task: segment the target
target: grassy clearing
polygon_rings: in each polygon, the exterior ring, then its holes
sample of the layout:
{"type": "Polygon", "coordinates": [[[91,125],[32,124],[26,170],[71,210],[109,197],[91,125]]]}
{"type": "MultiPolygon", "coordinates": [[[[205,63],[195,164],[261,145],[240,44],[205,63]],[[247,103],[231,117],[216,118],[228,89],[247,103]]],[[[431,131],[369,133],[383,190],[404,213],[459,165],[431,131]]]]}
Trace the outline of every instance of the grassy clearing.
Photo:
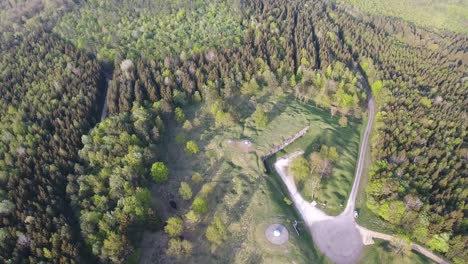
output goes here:
{"type": "Polygon", "coordinates": [[[339,158],[337,163],[334,167],[332,175],[329,179],[322,179],[320,189],[316,195],[316,201],[321,204],[326,212],[333,215],[339,214],[343,209],[354,180],[355,167],[358,155],[360,139],[359,133],[361,125],[361,120],[350,120],[347,128],[340,127],[338,123],[339,116],[332,117],[329,112],[315,107],[311,105],[304,104],[290,98],[285,97],[272,101],[265,102],[266,105],[272,109],[270,113],[270,121],[266,129],[256,131],[252,120],[247,119],[244,131],[244,135],[252,139],[256,145],[259,153],[266,153],[272,146],[280,143],[285,139],[299,131],[306,126],[310,124],[310,129],[305,135],[283,150],[277,155],[282,155],[301,149],[305,151],[306,158],[314,151],[318,151],[321,144],[337,147],[339,158]]]}
{"type": "MultiPolygon", "coordinates": [[[[291,225],[294,219],[299,219],[294,209],[283,201],[284,193],[278,178],[265,174],[263,165],[260,158],[262,151],[257,152],[256,140],[261,138],[244,134],[244,123],[227,129],[216,128],[210,115],[198,106],[191,106],[183,110],[195,128],[185,132],[176,121],[168,124],[164,138],[158,148],[161,152],[161,157],[170,170],[169,181],[162,185],[152,186],[154,208],[163,221],[173,215],[184,216],[190,209],[191,203],[196,196],[205,197],[208,203],[209,213],[202,216],[198,224],[187,224],[182,236],[193,243],[193,254],[187,259],[177,259],[164,255],[169,238],[163,231],[145,232],[140,259],[152,264],[157,259],[165,263],[327,263],[326,258],[316,249],[310,236],[303,227],[299,237],[291,225]],[[220,216],[228,228],[228,235],[221,245],[213,245],[206,240],[205,233],[207,227],[215,215],[220,216]],[[284,223],[290,234],[290,239],[285,245],[275,246],[266,241],[264,234],[266,227],[274,223],[284,223]],[[185,133],[185,141],[194,140],[199,146],[201,153],[194,156],[188,155],[183,148],[185,144],[177,143],[176,137],[181,133],[185,133]],[[188,182],[192,188],[194,196],[191,201],[184,201],[176,194],[182,180],[188,182]],[[251,148],[240,148],[238,139],[250,137],[253,143],[251,148]],[[204,182],[198,185],[191,182],[190,178],[197,171],[204,177],[204,182]],[[169,201],[177,202],[177,209],[171,208],[169,201]],[[234,139],[230,144],[228,139],[234,139]]],[[[272,134],[270,140],[282,140],[272,134]]],[[[288,135],[285,130],[284,138],[288,135]]],[[[295,101],[289,104],[296,105],[295,101]]]]}
{"type": "Polygon", "coordinates": [[[393,253],[390,247],[389,242],[377,240],[375,244],[370,246],[366,247],[362,258],[360,262],[362,264],[387,263],[385,264],[428,264],[433,262],[425,257],[417,253],[412,252],[407,256],[399,256],[393,253]]]}
{"type": "Polygon", "coordinates": [[[363,11],[373,14],[381,14],[389,16],[398,17],[416,24],[420,26],[433,28],[441,30],[448,30],[463,33],[467,33],[468,18],[468,1],[464,0],[455,1],[451,0],[445,1],[419,0],[395,0],[391,1],[363,0],[339,0],[343,3],[348,3],[356,6],[363,11]]]}

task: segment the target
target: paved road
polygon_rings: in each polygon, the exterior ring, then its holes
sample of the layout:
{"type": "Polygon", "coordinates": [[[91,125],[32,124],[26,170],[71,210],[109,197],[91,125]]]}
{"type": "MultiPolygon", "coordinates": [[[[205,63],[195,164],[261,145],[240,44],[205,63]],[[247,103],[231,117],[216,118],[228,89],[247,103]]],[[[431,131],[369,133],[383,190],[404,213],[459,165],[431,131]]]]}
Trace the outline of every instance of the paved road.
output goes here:
{"type": "Polygon", "coordinates": [[[334,262],[340,264],[350,264],[357,263],[362,253],[364,246],[362,239],[353,217],[353,210],[346,214],[342,214],[336,217],[330,216],[320,210],[306,201],[298,191],[292,176],[288,175],[287,171],[289,164],[294,157],[303,154],[302,150],[285,157],[277,160],[274,166],[281,178],[297,210],[303,219],[316,244],[321,251],[334,262]]]}

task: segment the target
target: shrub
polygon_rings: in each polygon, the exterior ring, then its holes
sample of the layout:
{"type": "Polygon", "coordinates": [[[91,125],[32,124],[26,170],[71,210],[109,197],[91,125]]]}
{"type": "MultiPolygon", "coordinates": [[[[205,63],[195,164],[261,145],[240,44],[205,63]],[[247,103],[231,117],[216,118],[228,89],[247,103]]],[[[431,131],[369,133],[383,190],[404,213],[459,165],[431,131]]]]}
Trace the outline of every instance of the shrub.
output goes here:
{"type": "Polygon", "coordinates": [[[297,181],[304,181],[310,174],[310,169],[309,164],[305,158],[301,156],[296,158],[292,161],[289,169],[291,174],[294,176],[297,181]]]}
{"type": "Polygon", "coordinates": [[[190,186],[185,182],[181,182],[178,192],[179,192],[179,194],[183,200],[189,200],[191,199],[193,194],[192,195],[192,190],[190,186]]]}
{"type": "Polygon", "coordinates": [[[187,153],[193,155],[198,153],[199,151],[198,145],[192,140],[191,140],[187,142],[186,145],[185,149],[187,153]]]}
{"type": "Polygon", "coordinates": [[[199,184],[203,181],[203,177],[199,174],[201,173],[196,172],[198,173],[194,173],[191,178],[192,182],[195,184],[199,184]]]}
{"type": "Polygon", "coordinates": [[[186,120],[186,117],[184,113],[181,108],[177,107],[175,110],[175,118],[177,122],[182,123],[186,120]]]}
{"type": "Polygon", "coordinates": [[[227,232],[225,224],[224,224],[219,216],[214,216],[213,220],[206,230],[206,236],[209,241],[216,244],[220,244],[226,237],[227,236],[227,232]]]}
{"type": "Polygon", "coordinates": [[[167,255],[177,257],[183,257],[191,255],[193,246],[192,243],[186,240],[176,239],[177,238],[173,238],[171,239],[170,239],[167,251],[166,250],[167,255]]]}
{"type": "Polygon", "coordinates": [[[195,212],[199,214],[204,214],[208,212],[208,207],[207,203],[204,198],[200,197],[197,197],[194,201],[192,206],[194,211],[195,212]]]}
{"type": "Polygon", "coordinates": [[[186,217],[188,222],[192,224],[199,223],[197,222],[201,219],[199,219],[199,215],[197,214],[192,210],[191,210],[184,216],[186,217]]]}
{"type": "Polygon", "coordinates": [[[163,162],[154,162],[151,168],[151,174],[154,181],[158,182],[162,182],[167,181],[169,172],[168,168],[167,168],[163,162]]]}
{"type": "Polygon", "coordinates": [[[175,237],[179,236],[182,232],[184,227],[184,223],[183,220],[178,217],[172,217],[168,219],[167,224],[164,228],[165,232],[171,237],[175,237]]]}

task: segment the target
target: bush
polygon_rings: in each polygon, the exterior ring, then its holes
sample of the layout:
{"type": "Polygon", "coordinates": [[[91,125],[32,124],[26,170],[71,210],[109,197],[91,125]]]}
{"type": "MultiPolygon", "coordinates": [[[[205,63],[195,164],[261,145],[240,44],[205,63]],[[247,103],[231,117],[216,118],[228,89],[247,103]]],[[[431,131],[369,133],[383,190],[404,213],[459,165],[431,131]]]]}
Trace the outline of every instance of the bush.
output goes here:
{"type": "Polygon", "coordinates": [[[168,219],[167,224],[164,228],[165,232],[171,237],[176,237],[180,235],[183,232],[184,224],[183,220],[178,217],[172,217],[168,219]]]}
{"type": "Polygon", "coordinates": [[[186,120],[186,117],[184,113],[181,108],[177,107],[175,110],[175,118],[177,122],[182,123],[186,120]]]}
{"type": "Polygon", "coordinates": [[[347,117],[343,115],[343,116],[340,117],[339,121],[339,125],[342,127],[347,127],[348,125],[348,121],[347,117]]]}
{"type": "Polygon", "coordinates": [[[197,197],[194,201],[192,206],[194,211],[195,212],[199,214],[204,214],[208,212],[208,207],[207,203],[204,198],[200,197],[197,197]]]}
{"type": "Polygon", "coordinates": [[[163,162],[154,162],[151,168],[151,174],[154,181],[159,182],[163,182],[167,181],[169,172],[168,168],[167,168],[163,162]]]}
{"type": "Polygon", "coordinates": [[[263,106],[259,105],[258,105],[255,112],[253,114],[254,121],[257,128],[264,128],[266,127],[268,122],[268,118],[265,111],[263,106]]]}
{"type": "Polygon", "coordinates": [[[301,156],[296,158],[292,161],[289,169],[291,174],[294,176],[297,181],[303,181],[307,179],[307,178],[310,174],[310,169],[309,164],[305,158],[301,156]]]}
{"type": "Polygon", "coordinates": [[[199,219],[199,215],[197,214],[192,210],[191,210],[184,216],[186,217],[188,222],[191,224],[199,223],[197,222],[201,219],[199,219]]]}
{"type": "Polygon", "coordinates": [[[185,182],[181,182],[178,192],[179,192],[179,194],[183,200],[189,200],[191,199],[193,194],[192,195],[192,190],[190,186],[185,182]]]}
{"type": "Polygon", "coordinates": [[[227,236],[227,232],[225,224],[224,224],[219,216],[214,216],[213,220],[206,230],[206,234],[205,234],[208,240],[209,241],[216,244],[220,244],[226,237],[227,236]]]}
{"type": "Polygon", "coordinates": [[[198,145],[192,140],[191,140],[187,142],[186,145],[185,149],[187,153],[193,155],[198,153],[199,151],[198,145]]]}
{"type": "Polygon", "coordinates": [[[182,240],[174,238],[170,239],[167,251],[166,250],[167,255],[177,257],[183,257],[191,255],[193,246],[192,243],[186,240],[182,240]]]}
{"type": "Polygon", "coordinates": [[[199,174],[201,173],[196,172],[198,173],[194,173],[191,178],[192,182],[195,184],[199,184],[203,181],[203,177],[199,174]]]}

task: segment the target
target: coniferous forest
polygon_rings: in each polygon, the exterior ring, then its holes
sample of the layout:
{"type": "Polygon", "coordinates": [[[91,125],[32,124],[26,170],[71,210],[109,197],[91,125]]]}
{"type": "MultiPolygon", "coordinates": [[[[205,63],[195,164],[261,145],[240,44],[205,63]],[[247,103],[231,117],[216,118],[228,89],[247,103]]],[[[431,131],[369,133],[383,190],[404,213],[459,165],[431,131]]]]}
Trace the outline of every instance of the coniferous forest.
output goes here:
{"type": "MultiPolygon", "coordinates": [[[[240,96],[252,98],[261,90],[278,88],[300,101],[343,116],[345,120],[365,120],[367,96],[373,96],[377,106],[371,141],[369,177],[366,189],[366,207],[378,218],[395,227],[412,240],[424,245],[454,263],[464,263],[468,257],[468,224],[466,212],[468,147],[467,143],[468,35],[454,31],[423,28],[401,19],[371,14],[332,1],[312,0],[281,0],[151,1],[84,1],[0,0],[0,263],[121,263],[138,260],[141,235],[145,230],[164,228],[161,216],[151,206],[151,185],[168,182],[161,142],[168,136],[166,127],[178,122],[186,124],[182,109],[206,103],[217,126],[225,128],[236,126],[243,118],[235,106],[240,96]],[[108,116],[101,120],[104,104],[108,116]]],[[[181,237],[171,244],[180,252],[191,253],[192,247],[181,237]]],[[[217,217],[210,227],[221,237],[223,222],[217,217]]]]}

